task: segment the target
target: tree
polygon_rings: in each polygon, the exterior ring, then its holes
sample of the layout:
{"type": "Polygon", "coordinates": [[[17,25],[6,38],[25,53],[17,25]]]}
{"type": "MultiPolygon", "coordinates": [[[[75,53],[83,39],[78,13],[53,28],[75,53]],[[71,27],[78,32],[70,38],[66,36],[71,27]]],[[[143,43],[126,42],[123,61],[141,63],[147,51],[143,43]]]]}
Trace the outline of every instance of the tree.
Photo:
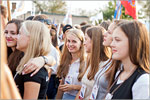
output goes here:
{"type": "Polygon", "coordinates": [[[108,2],[108,6],[106,6],[106,8],[99,11],[102,11],[103,13],[104,20],[112,20],[114,16],[115,8],[114,4],[115,6],[115,2],[110,2],[112,1],[108,2]]]}
{"type": "Polygon", "coordinates": [[[47,12],[52,13],[65,14],[66,12],[66,3],[64,1],[60,0],[54,0],[42,1],[34,0],[33,3],[34,3],[36,7],[36,11],[37,13],[42,12],[40,13],[47,12]]]}
{"type": "Polygon", "coordinates": [[[138,1],[139,5],[143,6],[142,7],[138,12],[139,18],[145,18],[149,17],[150,13],[150,1],[148,0],[144,1],[140,0],[138,1]],[[143,13],[145,14],[142,14],[143,13]]]}

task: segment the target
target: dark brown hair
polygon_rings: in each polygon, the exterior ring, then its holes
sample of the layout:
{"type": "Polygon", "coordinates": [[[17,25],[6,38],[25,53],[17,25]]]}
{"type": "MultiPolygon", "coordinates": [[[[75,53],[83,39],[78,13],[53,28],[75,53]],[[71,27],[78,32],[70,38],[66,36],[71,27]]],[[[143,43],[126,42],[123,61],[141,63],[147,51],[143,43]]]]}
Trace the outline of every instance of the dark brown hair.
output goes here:
{"type": "Polygon", "coordinates": [[[110,21],[104,21],[99,25],[105,28],[105,30],[108,30],[108,28],[111,23],[110,21]]]}
{"type": "Polygon", "coordinates": [[[85,34],[85,32],[87,28],[93,26],[89,24],[87,25],[85,25],[81,26],[81,29],[84,34],[85,34]]]}

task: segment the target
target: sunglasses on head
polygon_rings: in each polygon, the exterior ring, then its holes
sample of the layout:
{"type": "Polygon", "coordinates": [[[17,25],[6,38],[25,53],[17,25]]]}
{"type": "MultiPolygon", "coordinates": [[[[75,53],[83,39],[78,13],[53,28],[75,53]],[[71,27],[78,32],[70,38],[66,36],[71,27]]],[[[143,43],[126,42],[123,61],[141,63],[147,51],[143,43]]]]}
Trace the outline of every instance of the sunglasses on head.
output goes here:
{"type": "Polygon", "coordinates": [[[51,21],[48,19],[39,19],[37,20],[43,23],[47,23],[45,24],[49,25],[51,24],[51,21]]]}

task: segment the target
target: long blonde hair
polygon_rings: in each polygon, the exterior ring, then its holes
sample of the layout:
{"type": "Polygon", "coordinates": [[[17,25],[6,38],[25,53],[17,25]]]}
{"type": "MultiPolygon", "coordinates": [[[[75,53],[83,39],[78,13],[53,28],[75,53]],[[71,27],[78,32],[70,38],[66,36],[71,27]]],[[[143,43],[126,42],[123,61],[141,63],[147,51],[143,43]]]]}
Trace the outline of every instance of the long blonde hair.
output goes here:
{"type": "MultiPolygon", "coordinates": [[[[64,45],[62,54],[60,64],[58,67],[57,77],[63,77],[65,78],[68,73],[69,69],[69,64],[71,64],[72,56],[70,52],[68,50],[66,46],[67,40],[65,40],[65,44],[64,45]]],[[[79,53],[80,57],[79,56],[80,60],[80,64],[79,71],[78,80],[81,81],[82,77],[81,78],[81,73],[83,72],[85,60],[84,46],[83,45],[84,39],[84,35],[82,31],[78,29],[70,29],[67,34],[72,34],[79,38],[81,42],[81,45],[79,53]]]]}
{"type": "Polygon", "coordinates": [[[24,66],[31,58],[34,58],[39,56],[43,56],[47,55],[50,51],[50,37],[49,30],[43,23],[36,21],[27,21],[23,22],[21,29],[23,28],[26,33],[26,34],[30,36],[30,40],[24,56],[21,61],[19,65],[18,65],[16,70],[20,73],[21,73],[24,66]]]}

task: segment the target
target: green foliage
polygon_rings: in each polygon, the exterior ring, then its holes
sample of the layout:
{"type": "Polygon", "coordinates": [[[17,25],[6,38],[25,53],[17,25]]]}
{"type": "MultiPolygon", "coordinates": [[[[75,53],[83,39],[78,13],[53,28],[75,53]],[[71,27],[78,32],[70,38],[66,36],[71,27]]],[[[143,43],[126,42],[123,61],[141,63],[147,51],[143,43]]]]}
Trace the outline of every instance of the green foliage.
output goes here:
{"type": "Polygon", "coordinates": [[[150,0],[146,0],[146,1],[139,0],[138,3],[138,4],[142,6],[142,7],[138,12],[138,17],[141,18],[145,18],[149,17],[150,13],[150,0]],[[142,14],[143,13],[145,14],[142,14]]]}
{"type": "Polygon", "coordinates": [[[103,11],[102,9],[104,20],[112,20],[114,16],[115,7],[113,3],[110,1],[109,3],[108,1],[108,5],[103,11]]]}
{"type": "Polygon", "coordinates": [[[66,3],[64,1],[60,0],[54,0],[42,1],[34,0],[33,3],[34,3],[36,7],[36,11],[37,13],[41,12],[41,13],[45,12],[54,13],[61,14],[65,14],[66,12],[66,3]]]}

